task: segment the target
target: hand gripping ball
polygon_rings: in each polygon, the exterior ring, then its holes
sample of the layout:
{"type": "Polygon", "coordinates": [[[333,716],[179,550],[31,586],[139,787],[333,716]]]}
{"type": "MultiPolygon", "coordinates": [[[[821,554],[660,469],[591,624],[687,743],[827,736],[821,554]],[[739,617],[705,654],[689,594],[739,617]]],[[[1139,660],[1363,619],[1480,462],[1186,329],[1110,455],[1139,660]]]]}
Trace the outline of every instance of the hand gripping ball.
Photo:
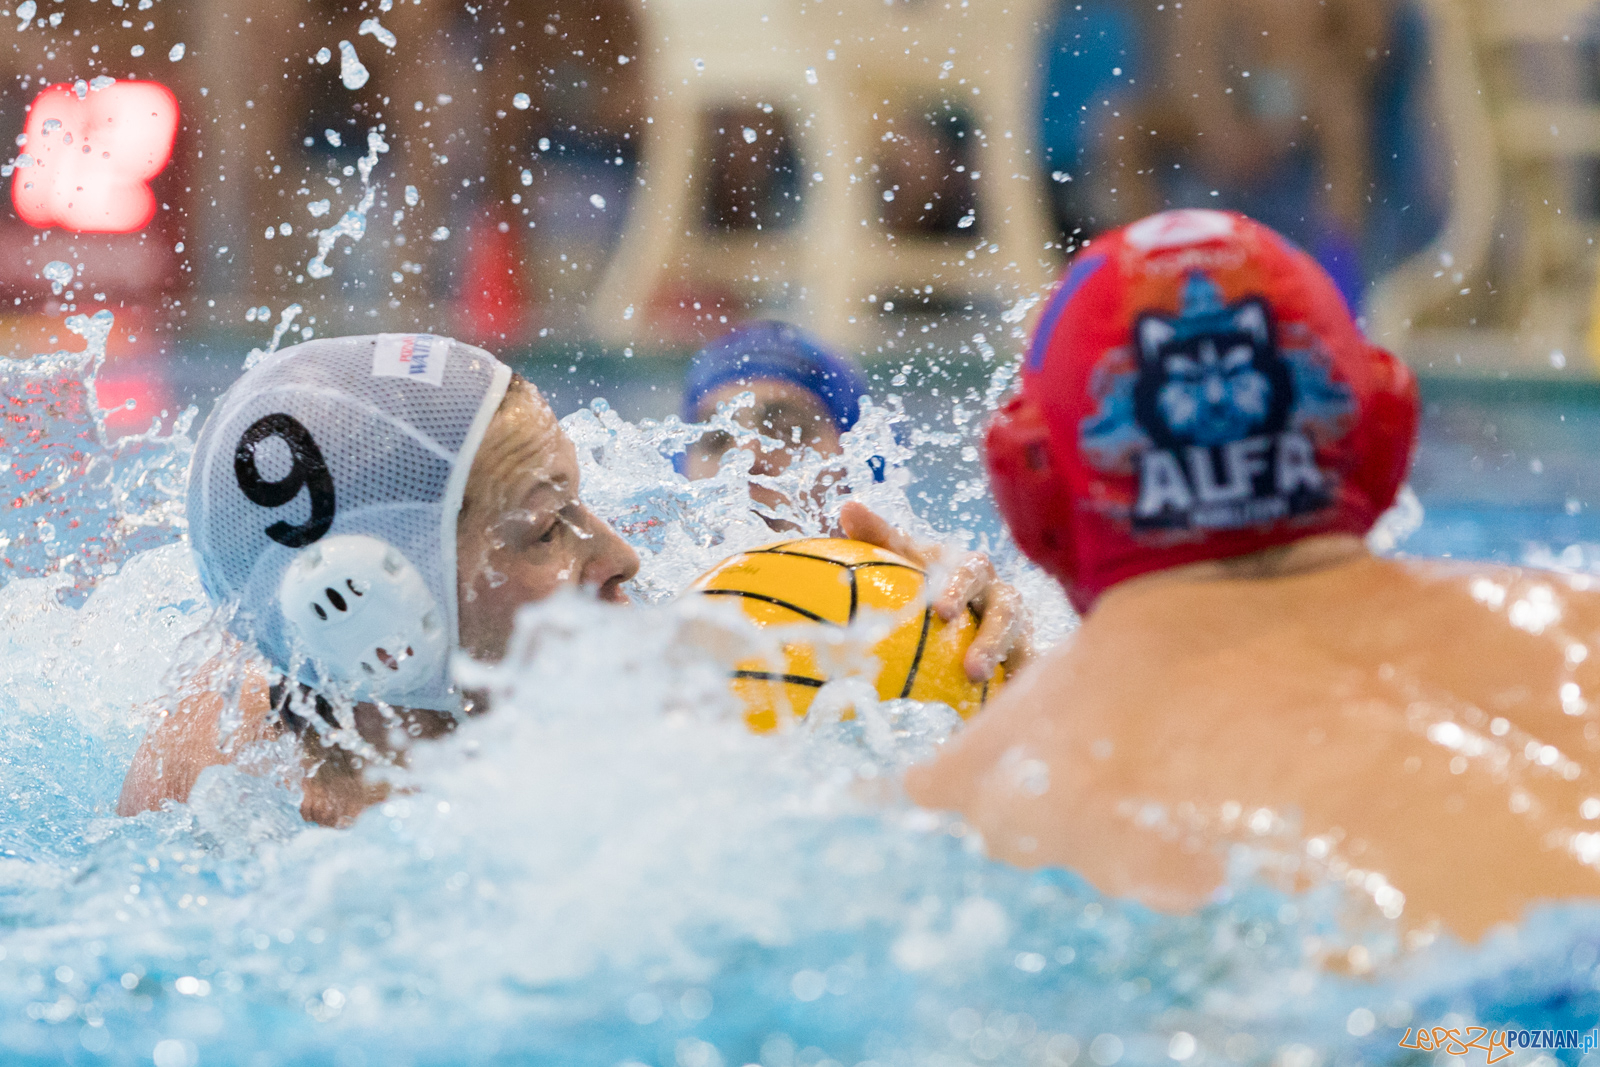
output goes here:
{"type": "Polygon", "coordinates": [[[693,582],[688,592],[737,600],[750,620],[759,626],[785,627],[781,663],[754,659],[737,664],[731,686],[746,708],[746,722],[754,732],[770,732],[789,717],[804,718],[819,689],[832,679],[806,633],[822,627],[846,627],[863,612],[876,611],[891,615],[893,630],[870,650],[878,668],[874,683],[880,699],[904,698],[948,704],[965,719],[982,708],[991,690],[1003,683],[1003,668],[987,683],[970,682],[962,661],[977,631],[978,620],[971,611],[946,624],[929,606],[925,570],[895,554],[863,542],[829,538],[786,541],[734,556],[693,582]]]}

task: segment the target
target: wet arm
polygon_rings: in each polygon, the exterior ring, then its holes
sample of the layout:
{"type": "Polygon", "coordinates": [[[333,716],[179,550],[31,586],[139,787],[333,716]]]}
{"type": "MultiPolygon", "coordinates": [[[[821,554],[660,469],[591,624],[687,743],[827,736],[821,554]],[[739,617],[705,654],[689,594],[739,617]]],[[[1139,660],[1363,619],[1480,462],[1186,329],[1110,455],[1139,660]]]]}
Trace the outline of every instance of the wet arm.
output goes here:
{"type": "Polygon", "coordinates": [[[163,711],[161,720],[145,735],[126,776],[117,807],[118,815],[129,816],[160,809],[164,801],[186,802],[199,774],[207,767],[233,763],[243,749],[254,743],[275,739],[280,729],[272,717],[266,680],[252,673],[241,688],[242,723],[223,746],[219,725],[225,704],[222,694],[202,689],[180,700],[176,711],[163,711]]]}

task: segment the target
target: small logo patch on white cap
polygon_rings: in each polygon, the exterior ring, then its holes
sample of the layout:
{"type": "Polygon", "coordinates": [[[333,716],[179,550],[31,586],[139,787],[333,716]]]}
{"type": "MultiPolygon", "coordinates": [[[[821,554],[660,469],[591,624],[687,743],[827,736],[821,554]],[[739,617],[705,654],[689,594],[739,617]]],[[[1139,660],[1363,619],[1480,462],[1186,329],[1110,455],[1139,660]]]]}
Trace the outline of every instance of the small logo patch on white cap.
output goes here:
{"type": "Polygon", "coordinates": [[[394,377],[441,386],[452,341],[448,338],[424,334],[379,334],[374,348],[373,376],[394,377]]]}

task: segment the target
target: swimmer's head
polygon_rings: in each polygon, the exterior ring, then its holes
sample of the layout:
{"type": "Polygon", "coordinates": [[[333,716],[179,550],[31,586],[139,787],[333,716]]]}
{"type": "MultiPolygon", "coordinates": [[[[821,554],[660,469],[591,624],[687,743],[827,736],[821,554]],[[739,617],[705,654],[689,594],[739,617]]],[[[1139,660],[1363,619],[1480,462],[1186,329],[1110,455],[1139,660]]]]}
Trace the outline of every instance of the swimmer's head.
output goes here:
{"type": "MultiPolygon", "coordinates": [[[[799,328],[772,320],[744,324],[694,355],[685,382],[681,413],[685,422],[703,422],[721,405],[746,392],[753,394],[754,406],[739,416],[741,422],[764,435],[783,441],[790,448],[808,447],[825,456],[840,452],[840,436],[854,426],[860,415],[860,399],[867,391],[866,378],[852,360],[831,350],[799,328]]],[[[713,433],[690,447],[683,469],[690,478],[714,475],[721,457],[734,442],[725,435],[713,433]]],[[[772,475],[787,466],[788,455],[758,457],[755,473],[772,475]]]]}
{"type": "Polygon", "coordinates": [[[1269,229],[1235,213],[1173,210],[1099,238],[1077,255],[1044,311],[1022,372],[1022,385],[989,429],[987,458],[996,500],[1020,548],[1059,580],[1081,612],[1111,585],[1136,575],[1190,563],[1240,556],[1321,533],[1364,534],[1392,502],[1409,466],[1419,414],[1415,379],[1401,363],[1365,340],[1332,280],[1311,258],[1269,229]]]}
{"type": "Polygon", "coordinates": [[[606,522],[589,510],[579,498],[579,471],[575,446],[536,389],[514,376],[473,462],[457,524],[459,645],[478,659],[496,660],[503,656],[517,610],[566,586],[581,586],[610,602],[627,603],[623,585],[639,571],[639,557],[606,522]]]}
{"type": "MultiPolygon", "coordinates": [[[[448,655],[455,648],[498,656],[506,638],[485,615],[509,616],[499,598],[476,596],[485,541],[493,542],[509,516],[462,508],[464,501],[503,500],[506,512],[528,513],[531,505],[506,485],[516,479],[567,484],[576,493],[576,471],[562,468],[561,447],[571,448],[542,400],[487,351],[425,334],[315,340],[266,357],[222,396],[199,437],[190,471],[188,501],[190,533],[203,583],[214,601],[236,605],[230,627],[300,683],[419,708],[455,711],[462,703],[449,678],[448,655]]],[[[545,561],[556,578],[538,588],[589,580],[612,594],[638,563],[607,527],[582,541],[585,550],[545,561]],[[596,553],[608,557],[617,581],[597,580],[598,569],[583,562],[596,553]]],[[[495,544],[496,575],[515,571],[516,553],[495,544]]],[[[540,583],[524,580],[514,588],[526,593],[540,583]]]]}
{"type": "Polygon", "coordinates": [[[798,327],[775,321],[759,321],[742,325],[695,354],[686,377],[681,412],[685,422],[700,422],[712,414],[725,387],[765,381],[790,383],[809,394],[840,434],[851,429],[860,416],[860,399],[869,389],[860,368],[847,357],[833,351],[798,327]]]}

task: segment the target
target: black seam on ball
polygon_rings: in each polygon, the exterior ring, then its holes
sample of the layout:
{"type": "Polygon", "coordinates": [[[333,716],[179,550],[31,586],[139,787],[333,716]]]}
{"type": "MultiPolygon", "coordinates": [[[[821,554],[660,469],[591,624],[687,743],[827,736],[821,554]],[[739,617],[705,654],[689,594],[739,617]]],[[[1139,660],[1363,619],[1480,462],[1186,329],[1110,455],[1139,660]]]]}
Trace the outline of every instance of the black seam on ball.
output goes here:
{"type": "Polygon", "coordinates": [[[857,564],[838,564],[853,572],[858,569],[879,568],[895,568],[908,570],[926,577],[926,571],[909,564],[891,561],[865,561],[857,564]]]}
{"type": "Polygon", "coordinates": [[[732,673],[732,677],[736,679],[771,681],[778,681],[815,688],[820,688],[827,683],[822,680],[792,674],[747,670],[737,670],[732,673]]]}
{"type": "Polygon", "coordinates": [[[702,589],[702,595],[713,596],[732,596],[764,602],[788,609],[810,620],[828,625],[839,625],[808,610],[778,598],[748,591],[731,589],[702,589]]]}
{"type": "Polygon", "coordinates": [[[920,636],[914,657],[900,696],[901,700],[909,698],[915,680],[923,657],[932,620],[932,607],[925,608],[920,636]]]}
{"type": "Polygon", "coordinates": [[[846,563],[828,557],[781,548],[753,549],[746,555],[767,554],[788,556],[823,562],[852,571],[859,568],[876,567],[894,567],[910,570],[925,576],[926,572],[908,563],[883,560],[874,561],[870,560],[857,563],[846,563]]]}

